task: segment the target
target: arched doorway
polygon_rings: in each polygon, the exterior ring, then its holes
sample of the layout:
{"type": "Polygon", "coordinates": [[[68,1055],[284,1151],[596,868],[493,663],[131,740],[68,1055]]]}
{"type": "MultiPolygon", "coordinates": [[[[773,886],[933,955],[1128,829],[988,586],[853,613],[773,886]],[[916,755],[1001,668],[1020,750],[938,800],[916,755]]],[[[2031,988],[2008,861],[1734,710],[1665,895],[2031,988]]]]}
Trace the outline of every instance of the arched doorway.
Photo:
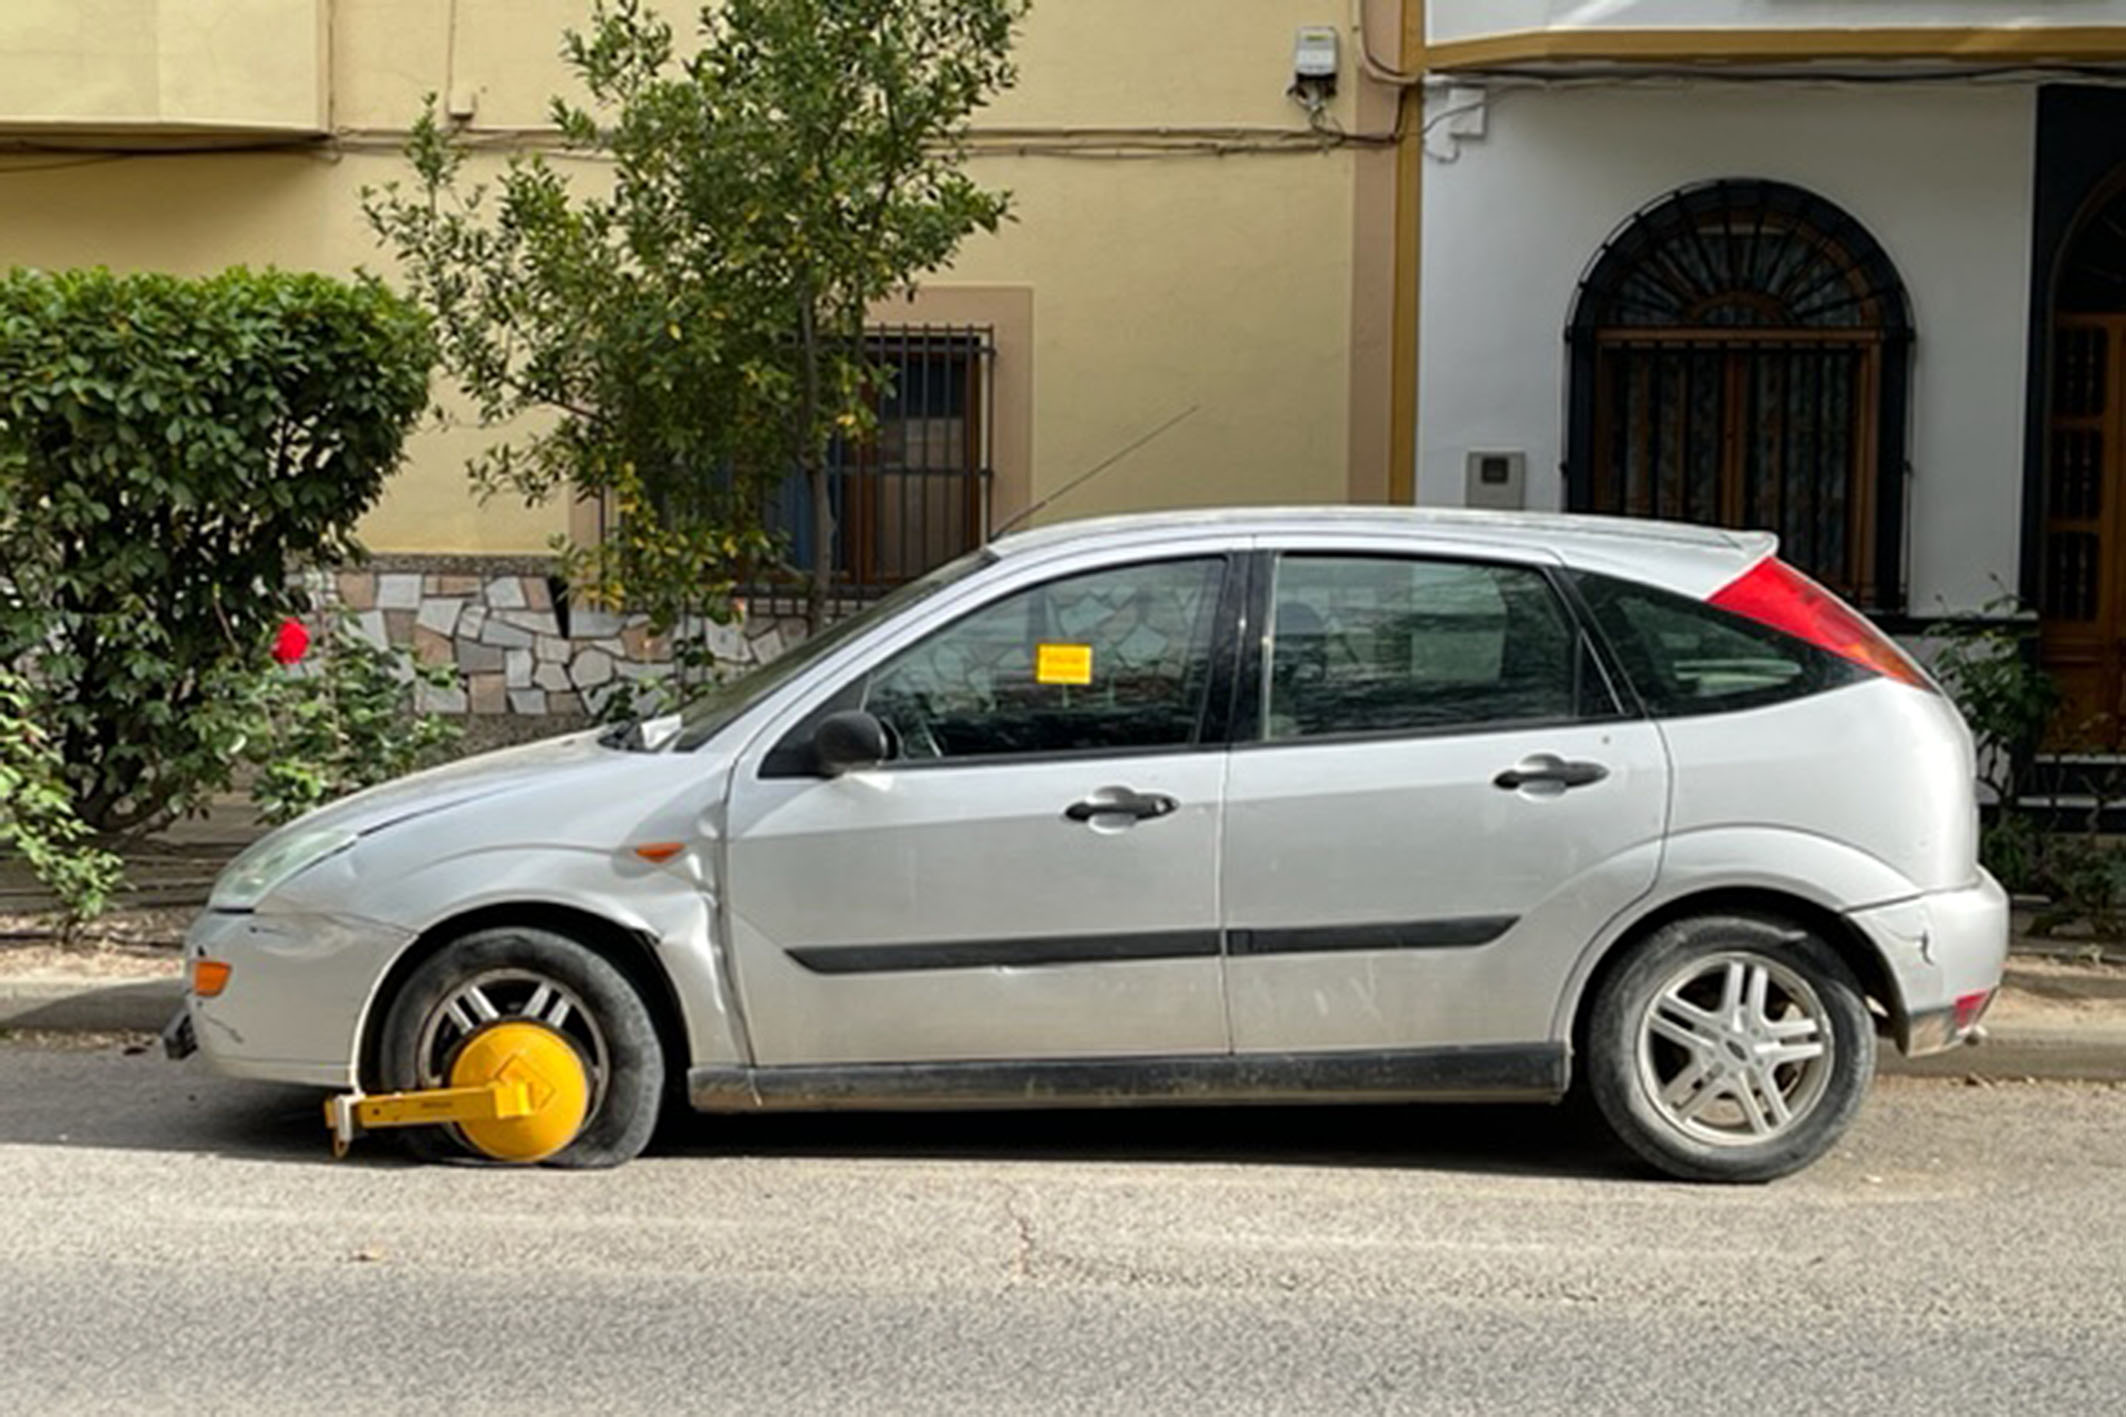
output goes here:
{"type": "Polygon", "coordinates": [[[1903,285],[1884,250],[1851,215],[1799,187],[1763,180],[1719,180],[1678,190],[1640,210],[1603,246],[1580,285],[1568,329],[1571,358],[1566,478],[1568,505],[1575,510],[1774,530],[1787,559],[1862,606],[1878,611],[1902,610],[1905,432],[1912,325],[1903,285]]]}
{"type": "Polygon", "coordinates": [[[2120,563],[2126,551],[2126,285],[2126,173],[2095,194],[2071,229],[2055,264],[2051,298],[2041,539],[2037,551],[2043,658],[2065,699],[2055,734],[2064,746],[2117,747],[2126,718],[2126,586],[2120,563]]]}

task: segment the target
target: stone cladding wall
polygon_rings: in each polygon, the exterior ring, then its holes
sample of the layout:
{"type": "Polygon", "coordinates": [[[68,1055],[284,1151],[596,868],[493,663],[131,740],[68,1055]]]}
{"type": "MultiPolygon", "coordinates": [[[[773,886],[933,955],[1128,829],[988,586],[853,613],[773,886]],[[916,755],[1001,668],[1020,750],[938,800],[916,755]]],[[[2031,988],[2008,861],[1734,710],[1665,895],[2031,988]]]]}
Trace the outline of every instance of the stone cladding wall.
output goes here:
{"type": "MultiPolygon", "coordinates": [[[[556,603],[557,585],[542,558],[379,556],[360,568],[315,576],[309,587],[324,608],[337,603],[373,643],[408,652],[421,663],[452,665],[459,674],[456,688],[417,687],[417,707],[426,711],[483,716],[566,717],[591,714],[618,685],[663,673],[671,658],[670,641],[650,635],[645,618],[556,603]]],[[[718,659],[739,666],[762,664],[805,635],[802,616],[747,615],[732,625],[701,627],[718,659]]]]}

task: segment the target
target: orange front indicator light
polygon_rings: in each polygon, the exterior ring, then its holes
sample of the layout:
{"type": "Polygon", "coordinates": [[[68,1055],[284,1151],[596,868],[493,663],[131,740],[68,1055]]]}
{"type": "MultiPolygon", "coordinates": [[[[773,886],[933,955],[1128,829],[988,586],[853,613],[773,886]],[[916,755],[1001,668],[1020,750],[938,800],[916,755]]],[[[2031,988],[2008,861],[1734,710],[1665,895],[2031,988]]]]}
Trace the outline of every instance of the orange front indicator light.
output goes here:
{"type": "Polygon", "coordinates": [[[640,858],[653,863],[661,864],[679,855],[685,848],[682,842],[658,842],[639,845],[633,848],[634,853],[640,858]]]}
{"type": "Polygon", "coordinates": [[[226,987],[234,968],[227,962],[201,958],[192,962],[190,990],[197,997],[212,998],[221,994],[226,987]]]}

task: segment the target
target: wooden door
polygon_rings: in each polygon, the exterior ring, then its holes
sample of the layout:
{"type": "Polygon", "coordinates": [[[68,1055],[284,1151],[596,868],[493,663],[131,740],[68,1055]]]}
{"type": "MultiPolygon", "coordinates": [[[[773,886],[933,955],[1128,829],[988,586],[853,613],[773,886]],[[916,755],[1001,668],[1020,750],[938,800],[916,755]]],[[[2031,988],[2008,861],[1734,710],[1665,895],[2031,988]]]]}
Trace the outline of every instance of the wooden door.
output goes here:
{"type": "Polygon", "coordinates": [[[2120,475],[2126,460],[2126,315],[2059,315],[2054,324],[2046,463],[2046,506],[2041,558],[2042,653],[2066,700],[2054,728],[2054,746],[2112,750],[2119,748],[2126,710],[2121,682],[2126,679],[2126,611],[2119,562],[2126,545],[2126,497],[2120,475]]]}
{"type": "Polygon", "coordinates": [[[1597,337],[1592,473],[1586,510],[1778,532],[1783,558],[1863,607],[1869,605],[1875,580],[1876,400],[1883,346],[1872,330],[1603,330],[1597,337]]]}

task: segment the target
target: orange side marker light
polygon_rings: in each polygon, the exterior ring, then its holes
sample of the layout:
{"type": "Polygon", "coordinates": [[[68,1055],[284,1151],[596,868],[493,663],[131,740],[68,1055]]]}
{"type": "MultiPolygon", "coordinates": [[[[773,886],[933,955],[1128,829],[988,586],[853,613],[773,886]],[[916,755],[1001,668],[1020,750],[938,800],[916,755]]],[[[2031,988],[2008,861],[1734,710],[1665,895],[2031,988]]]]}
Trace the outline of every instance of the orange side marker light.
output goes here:
{"type": "Polygon", "coordinates": [[[655,864],[661,864],[680,854],[685,848],[684,843],[678,842],[659,842],[640,845],[633,848],[634,854],[643,859],[655,864]]]}
{"type": "Polygon", "coordinates": [[[201,958],[193,961],[191,973],[191,992],[198,997],[212,998],[224,992],[233,970],[228,962],[201,958]]]}

